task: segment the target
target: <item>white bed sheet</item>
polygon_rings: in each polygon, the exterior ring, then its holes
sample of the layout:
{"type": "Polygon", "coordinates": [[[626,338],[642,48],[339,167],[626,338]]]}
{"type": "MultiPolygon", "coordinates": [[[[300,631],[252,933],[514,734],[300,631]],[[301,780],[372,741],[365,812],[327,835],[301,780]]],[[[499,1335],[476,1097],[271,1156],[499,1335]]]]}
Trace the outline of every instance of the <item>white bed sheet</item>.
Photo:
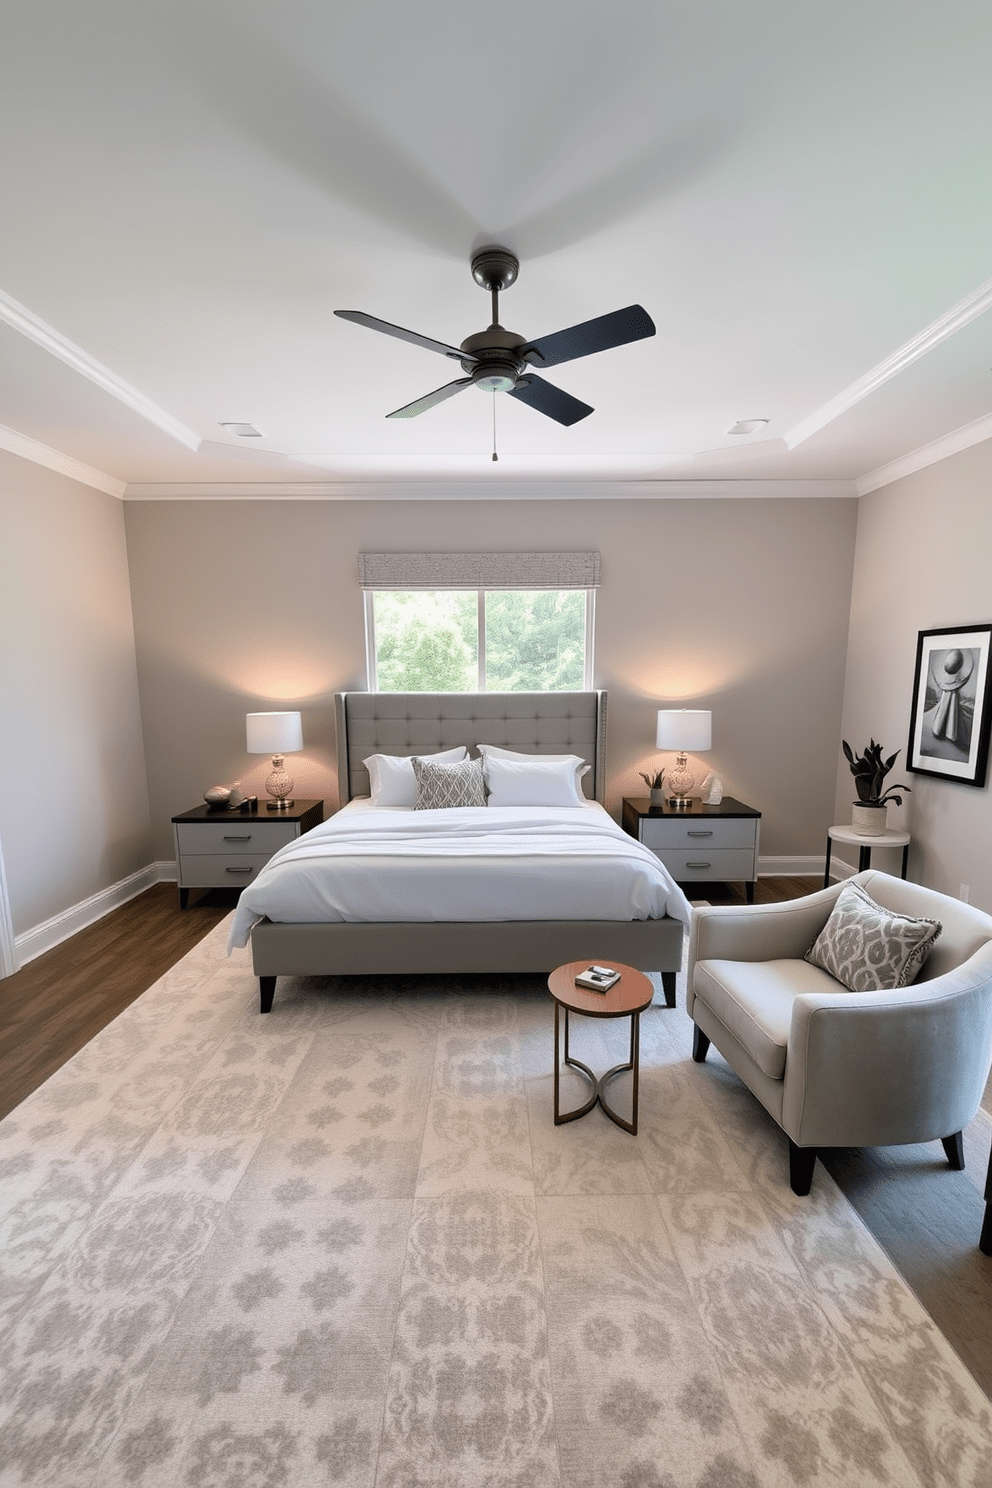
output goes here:
{"type": "Polygon", "coordinates": [[[353,800],[333,817],[276,853],[254,881],[242,891],[228,940],[228,950],[247,944],[252,926],[264,917],[281,922],[417,922],[547,920],[635,920],[670,916],[689,924],[690,904],[656,856],[624,831],[596,801],[581,808],[469,808],[423,811],[406,808],[375,809],[365,798],[353,800]]]}

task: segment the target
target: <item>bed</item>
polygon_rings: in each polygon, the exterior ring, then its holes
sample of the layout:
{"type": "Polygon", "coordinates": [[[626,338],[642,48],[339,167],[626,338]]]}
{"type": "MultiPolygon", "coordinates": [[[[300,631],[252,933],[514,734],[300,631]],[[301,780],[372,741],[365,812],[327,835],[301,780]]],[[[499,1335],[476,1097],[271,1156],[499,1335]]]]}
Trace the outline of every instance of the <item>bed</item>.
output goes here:
{"type": "Polygon", "coordinates": [[[661,974],[667,1005],[673,1006],[689,905],[655,857],[623,832],[605,812],[606,694],[602,691],[556,693],[417,694],[345,692],[335,698],[339,789],[343,810],[275,856],[240,898],[229,945],[250,943],[263,1014],[271,1010],[278,977],[292,975],[500,973],[544,973],[569,960],[617,961],[661,974]],[[382,812],[370,809],[369,757],[424,758],[462,746],[475,758],[480,744],[528,756],[577,756],[585,762],[579,811],[518,813],[483,810],[382,812]],[[509,893],[514,851],[499,842],[487,870],[498,887],[477,915],[466,897],[472,870],[481,867],[471,833],[498,827],[526,849],[525,864],[536,870],[551,901],[548,911],[539,897],[521,908],[521,892],[509,893]],[[590,897],[557,841],[588,819],[611,885],[621,868],[636,880],[634,919],[606,894],[590,897]],[[380,887],[400,856],[411,859],[420,886],[403,900],[402,912],[383,916],[380,887]],[[332,858],[341,873],[340,853],[350,857],[354,877],[330,898],[317,888],[317,859],[332,858]],[[431,819],[457,836],[450,859],[423,866],[424,835],[431,819]],[[435,918],[445,905],[443,893],[423,909],[423,874],[447,870],[458,917],[435,918]],[[375,850],[359,838],[363,818],[388,834],[374,879],[375,850]],[[555,891],[571,874],[581,911],[566,919],[569,902],[555,891]],[[365,883],[373,919],[356,919],[355,885],[365,883]],[[306,873],[298,891],[288,892],[289,873],[306,873]]]}

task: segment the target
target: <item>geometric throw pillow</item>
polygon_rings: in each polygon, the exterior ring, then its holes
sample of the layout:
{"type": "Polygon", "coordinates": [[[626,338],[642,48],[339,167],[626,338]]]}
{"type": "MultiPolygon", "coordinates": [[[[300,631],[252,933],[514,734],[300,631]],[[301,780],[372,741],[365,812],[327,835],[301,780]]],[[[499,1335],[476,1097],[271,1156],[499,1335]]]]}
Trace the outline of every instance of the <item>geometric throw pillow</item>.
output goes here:
{"type": "Polygon", "coordinates": [[[879,906],[859,885],[849,884],[843,888],[825,925],[804,959],[822,968],[852,991],[892,990],[909,985],[916,977],[942,929],[939,921],[903,915],[879,906]]]}
{"type": "Polygon", "coordinates": [[[487,806],[484,775],[484,761],[478,758],[449,763],[437,763],[414,756],[412,762],[417,784],[415,810],[487,806]]]}

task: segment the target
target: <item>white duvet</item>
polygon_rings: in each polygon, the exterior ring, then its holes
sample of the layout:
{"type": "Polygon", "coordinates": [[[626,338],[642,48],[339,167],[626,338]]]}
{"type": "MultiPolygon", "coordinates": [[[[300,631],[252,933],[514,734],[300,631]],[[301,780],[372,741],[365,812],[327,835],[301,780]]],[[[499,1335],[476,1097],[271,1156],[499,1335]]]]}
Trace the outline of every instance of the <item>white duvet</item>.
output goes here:
{"type": "Polygon", "coordinates": [[[246,945],[253,925],[263,918],[285,922],[596,920],[624,921],[672,916],[688,925],[691,911],[687,900],[656,856],[626,833],[597,802],[578,808],[466,808],[441,810],[377,809],[358,799],[277,853],[242,892],[228,940],[228,949],[246,945]]]}

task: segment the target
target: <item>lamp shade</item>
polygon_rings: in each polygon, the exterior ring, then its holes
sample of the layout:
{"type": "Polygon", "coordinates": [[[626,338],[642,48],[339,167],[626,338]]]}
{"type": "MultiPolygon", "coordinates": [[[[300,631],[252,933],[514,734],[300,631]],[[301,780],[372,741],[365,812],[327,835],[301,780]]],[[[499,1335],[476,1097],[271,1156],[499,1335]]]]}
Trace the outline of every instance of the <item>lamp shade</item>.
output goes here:
{"type": "Polygon", "coordinates": [[[656,745],[658,749],[692,753],[706,751],[711,748],[711,710],[659,710],[657,714],[657,726],[656,745]]]}
{"type": "Polygon", "coordinates": [[[303,747],[301,713],[297,711],[248,713],[246,717],[247,752],[272,755],[300,751],[303,747]]]}

